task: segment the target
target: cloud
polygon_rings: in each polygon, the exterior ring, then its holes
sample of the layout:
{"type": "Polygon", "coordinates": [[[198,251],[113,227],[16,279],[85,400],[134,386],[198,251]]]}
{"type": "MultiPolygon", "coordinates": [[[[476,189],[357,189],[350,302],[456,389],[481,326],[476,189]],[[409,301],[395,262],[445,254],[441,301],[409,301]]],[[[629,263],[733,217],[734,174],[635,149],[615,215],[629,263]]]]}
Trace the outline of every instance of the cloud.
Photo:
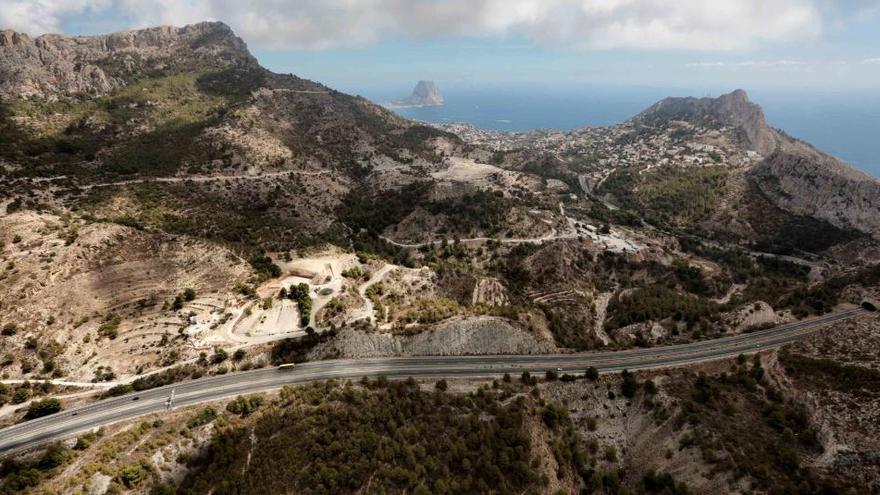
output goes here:
{"type": "Polygon", "coordinates": [[[49,32],[62,32],[63,19],[71,16],[82,15],[89,12],[95,12],[107,10],[113,6],[113,0],[0,0],[0,29],[11,29],[32,34],[41,34],[49,32]]]}
{"type": "Polygon", "coordinates": [[[687,67],[694,68],[752,68],[775,67],[801,67],[814,64],[816,62],[810,62],[790,60],[755,60],[753,61],[725,62],[718,61],[716,62],[697,62],[685,64],[687,67]]]}
{"type": "Polygon", "coordinates": [[[687,68],[708,69],[725,69],[748,68],[782,68],[805,67],[814,67],[825,68],[847,66],[856,66],[860,64],[880,64],[880,57],[875,58],[831,60],[812,60],[808,61],[792,60],[765,60],[743,61],[733,61],[729,62],[721,61],[693,62],[684,64],[687,68]]]}
{"type": "Polygon", "coordinates": [[[357,46],[398,38],[479,37],[523,37],[537,43],[581,49],[692,50],[724,51],[746,49],[763,43],[815,37],[822,31],[822,12],[813,0],[655,0],[303,0],[294,2],[282,0],[71,0],[38,0],[30,1],[0,0],[0,10],[8,10],[7,4],[17,6],[19,11],[15,18],[0,14],[0,23],[34,32],[58,29],[65,17],[96,9],[108,10],[127,22],[126,28],[165,24],[179,25],[208,19],[225,21],[252,46],[306,49],[320,49],[357,46]]]}

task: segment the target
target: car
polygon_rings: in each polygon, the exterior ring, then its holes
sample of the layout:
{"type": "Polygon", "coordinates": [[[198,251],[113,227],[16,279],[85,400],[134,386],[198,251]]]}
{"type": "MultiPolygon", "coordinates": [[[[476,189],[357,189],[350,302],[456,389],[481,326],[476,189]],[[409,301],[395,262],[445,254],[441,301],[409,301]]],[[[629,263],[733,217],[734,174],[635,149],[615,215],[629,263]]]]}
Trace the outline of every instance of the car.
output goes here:
{"type": "Polygon", "coordinates": [[[130,400],[135,401],[136,401],[140,399],[140,397],[139,396],[135,396],[130,400]]]}
{"type": "Polygon", "coordinates": [[[563,368],[559,367],[557,367],[556,370],[560,372],[564,371],[563,370],[563,368]]]}

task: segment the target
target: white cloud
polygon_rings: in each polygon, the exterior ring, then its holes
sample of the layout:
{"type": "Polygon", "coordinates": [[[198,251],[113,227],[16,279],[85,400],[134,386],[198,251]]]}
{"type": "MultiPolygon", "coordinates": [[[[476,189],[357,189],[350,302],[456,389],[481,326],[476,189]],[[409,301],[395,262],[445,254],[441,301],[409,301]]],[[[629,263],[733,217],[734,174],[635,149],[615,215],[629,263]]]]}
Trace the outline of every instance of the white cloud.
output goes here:
{"type": "Polygon", "coordinates": [[[585,49],[672,49],[722,51],[745,49],[761,43],[815,37],[822,31],[822,15],[814,0],[544,0],[250,0],[71,0],[0,0],[0,11],[15,7],[16,13],[9,15],[0,14],[0,24],[33,32],[57,30],[65,16],[76,15],[90,8],[105,8],[138,27],[160,24],[180,25],[208,19],[225,21],[253,46],[317,49],[363,45],[401,37],[424,38],[458,36],[522,36],[535,42],[585,49]]]}
{"type": "Polygon", "coordinates": [[[801,67],[822,68],[827,68],[847,66],[857,66],[860,64],[880,64],[880,57],[875,58],[858,59],[820,60],[811,60],[807,61],[795,60],[762,60],[740,61],[706,61],[686,63],[684,66],[689,68],[704,69],[727,69],[750,68],[797,68],[801,67]]]}
{"type": "Polygon", "coordinates": [[[779,67],[801,67],[814,64],[817,62],[810,62],[791,60],[753,60],[751,61],[725,62],[698,62],[685,64],[687,67],[696,68],[746,68],[779,67]]]}
{"type": "Polygon", "coordinates": [[[112,7],[113,0],[0,0],[0,29],[11,29],[31,34],[56,33],[61,32],[63,19],[69,16],[79,15],[92,11],[101,11],[112,7]]]}

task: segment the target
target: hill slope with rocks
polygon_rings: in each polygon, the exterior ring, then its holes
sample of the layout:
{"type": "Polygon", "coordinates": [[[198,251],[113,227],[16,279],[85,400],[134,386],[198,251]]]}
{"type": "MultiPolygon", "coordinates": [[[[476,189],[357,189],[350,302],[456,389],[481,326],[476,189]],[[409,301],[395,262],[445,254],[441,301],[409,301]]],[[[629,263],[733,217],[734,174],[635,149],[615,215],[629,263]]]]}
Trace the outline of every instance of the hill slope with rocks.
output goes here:
{"type": "MultiPolygon", "coordinates": [[[[110,395],[262,366],[338,357],[569,353],[686,343],[731,336],[852,306],[880,293],[879,182],[767,125],[761,109],[742,90],[716,98],[667,98],[619,126],[505,134],[458,124],[434,126],[411,122],[363,98],[344,94],[316,82],[263,69],[227,25],[204,23],[87,37],[0,35],[0,367],[0,425],[25,419],[31,400],[60,395],[63,407],[95,399],[96,387],[110,395]]],[[[699,492],[849,488],[841,473],[872,477],[871,438],[860,442],[854,432],[865,419],[851,412],[841,424],[830,420],[853,397],[868,404],[876,387],[854,390],[842,383],[852,374],[876,381],[876,356],[853,351],[877,326],[877,318],[864,318],[853,331],[828,330],[839,346],[811,344],[789,352],[687,371],[649,374],[658,383],[622,386],[631,376],[577,382],[571,375],[536,387],[530,376],[444,396],[446,383],[423,393],[418,384],[328,385],[333,393],[317,400],[287,390],[256,429],[244,418],[264,402],[250,396],[231,403],[222,422],[216,410],[180,411],[168,420],[83,438],[81,463],[63,446],[51,447],[48,460],[1,464],[0,493],[41,489],[30,482],[58,491],[98,488],[142,490],[180,485],[199,493],[217,489],[213,468],[248,473],[250,456],[233,455],[224,445],[272,441],[270,424],[295,433],[300,421],[287,422],[285,413],[322,424],[326,409],[339,409],[356,425],[358,404],[370,404],[381,425],[394,429],[401,412],[391,395],[422,411],[397,431],[431,430],[442,419],[462,434],[455,458],[432,463],[445,474],[429,487],[441,493],[493,484],[540,493],[626,489],[682,494],[684,482],[699,492]],[[505,465],[515,461],[515,469],[474,478],[463,462],[505,465]],[[88,446],[96,441],[125,454],[99,458],[88,446]],[[833,397],[828,395],[810,376],[832,377],[833,397]],[[486,454],[473,439],[486,438],[504,449],[486,454]],[[808,405],[797,392],[808,388],[817,399],[808,405]],[[454,414],[434,415],[435,402],[454,414]],[[772,450],[753,448],[769,438],[772,450]]],[[[394,440],[372,464],[359,466],[350,491],[374,483],[387,489],[425,491],[419,459],[448,454],[394,440]]],[[[333,450],[374,444],[373,433],[357,427],[359,446],[340,438],[333,450]]],[[[332,492],[344,465],[318,472],[332,492]]],[[[307,469],[298,475],[298,488],[319,486],[307,469]]],[[[283,448],[288,459],[311,458],[297,445],[283,448]]]]}
{"type": "Polygon", "coordinates": [[[858,230],[878,238],[880,234],[877,211],[880,211],[880,180],[852,168],[843,162],[768,126],[761,107],[749,100],[745,91],[738,90],[716,98],[671,98],[661,101],[634,118],[634,122],[645,125],[679,120],[702,125],[727,127],[733,129],[735,135],[746,149],[756,152],[761,158],[747,173],[747,178],[775,205],[795,215],[805,215],[825,221],[839,228],[858,230]]]}

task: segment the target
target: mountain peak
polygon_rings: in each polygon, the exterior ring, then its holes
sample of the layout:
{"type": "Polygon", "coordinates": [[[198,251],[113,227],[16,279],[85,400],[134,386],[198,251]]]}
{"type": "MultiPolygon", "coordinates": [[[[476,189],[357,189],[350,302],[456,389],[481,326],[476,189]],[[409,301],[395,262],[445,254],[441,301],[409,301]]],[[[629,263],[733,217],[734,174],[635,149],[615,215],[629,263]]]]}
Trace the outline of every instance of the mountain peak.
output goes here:
{"type": "Polygon", "coordinates": [[[673,97],[666,98],[648,108],[633,119],[637,123],[652,125],[671,120],[679,120],[701,124],[713,124],[740,128],[744,133],[748,146],[766,157],[777,148],[777,135],[767,124],[762,108],[750,100],[745,90],[738,89],[732,92],[715,98],[673,97]]]}
{"type": "Polygon", "coordinates": [[[420,80],[415,87],[408,101],[410,105],[429,106],[436,106],[443,105],[444,100],[437,86],[433,81],[427,80],[420,80]]]}

